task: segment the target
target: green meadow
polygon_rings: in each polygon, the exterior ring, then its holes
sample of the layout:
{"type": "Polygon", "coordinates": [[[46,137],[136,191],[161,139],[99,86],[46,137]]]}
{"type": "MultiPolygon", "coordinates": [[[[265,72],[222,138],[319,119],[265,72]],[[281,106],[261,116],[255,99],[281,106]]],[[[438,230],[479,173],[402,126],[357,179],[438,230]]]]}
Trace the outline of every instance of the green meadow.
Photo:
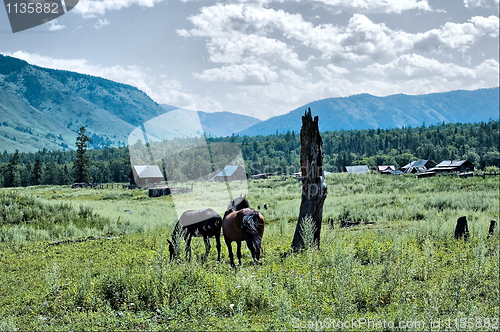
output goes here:
{"type": "MultiPolygon", "coordinates": [[[[261,264],[254,268],[249,250],[242,244],[242,266],[230,269],[226,245],[222,239],[222,260],[217,263],[214,239],[208,261],[202,261],[205,248],[201,238],[193,238],[191,263],[182,259],[170,263],[167,242],[177,218],[172,197],[149,198],[145,190],[105,189],[73,189],[68,186],[37,186],[25,188],[0,189],[0,331],[27,330],[379,330],[429,331],[436,330],[499,330],[499,275],[499,226],[492,237],[487,237],[490,220],[499,220],[499,176],[464,178],[450,176],[418,179],[414,176],[385,176],[377,174],[357,174],[337,173],[327,175],[328,193],[324,206],[320,251],[310,248],[294,255],[289,252],[299,212],[301,184],[293,178],[275,177],[265,180],[249,181],[247,197],[252,207],[267,205],[268,209],[260,209],[266,220],[261,264]],[[454,239],[456,220],[462,216],[467,216],[470,235],[467,241],[454,239]],[[361,226],[340,228],[340,220],[360,221],[361,226]]],[[[229,204],[224,199],[224,184],[195,184],[193,192],[175,196],[175,204],[187,210],[229,204]]]]}

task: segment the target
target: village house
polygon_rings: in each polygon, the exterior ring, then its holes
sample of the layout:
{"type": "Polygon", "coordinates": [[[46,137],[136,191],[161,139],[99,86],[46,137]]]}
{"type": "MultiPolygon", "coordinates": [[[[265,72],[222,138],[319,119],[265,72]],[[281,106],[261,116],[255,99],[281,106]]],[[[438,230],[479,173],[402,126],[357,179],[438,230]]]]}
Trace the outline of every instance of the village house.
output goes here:
{"type": "Polygon", "coordinates": [[[348,173],[363,174],[369,172],[369,169],[367,165],[359,165],[355,166],[346,166],[346,170],[348,173]]]}
{"type": "Polygon", "coordinates": [[[136,166],[133,166],[132,170],[134,179],[137,186],[142,187],[149,187],[159,185],[164,181],[164,177],[162,173],[157,165],[140,165],[136,166]]]}
{"type": "Polygon", "coordinates": [[[226,181],[247,180],[249,176],[249,174],[245,171],[244,167],[240,165],[236,166],[232,166],[228,165],[212,179],[215,181],[223,182],[226,181]]]}
{"type": "Polygon", "coordinates": [[[415,160],[417,161],[413,161],[406,165],[402,167],[401,166],[401,171],[405,173],[421,173],[426,172],[430,169],[436,166],[436,163],[430,160],[415,160]]]}
{"type": "Polygon", "coordinates": [[[468,160],[462,160],[460,161],[443,161],[430,170],[431,171],[433,171],[437,173],[448,172],[473,172],[475,168],[474,164],[468,160]]]}

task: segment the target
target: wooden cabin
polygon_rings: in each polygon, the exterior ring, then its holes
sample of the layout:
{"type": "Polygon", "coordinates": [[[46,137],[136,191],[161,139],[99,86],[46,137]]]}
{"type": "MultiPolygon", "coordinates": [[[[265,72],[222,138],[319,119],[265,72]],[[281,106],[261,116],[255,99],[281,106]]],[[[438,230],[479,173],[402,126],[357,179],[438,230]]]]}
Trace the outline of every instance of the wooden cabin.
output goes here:
{"type": "Polygon", "coordinates": [[[162,173],[157,165],[143,165],[139,166],[133,166],[132,170],[135,182],[137,186],[142,187],[149,187],[159,185],[164,181],[164,177],[162,173]]]}
{"type": "Polygon", "coordinates": [[[245,171],[244,167],[240,165],[236,166],[228,165],[212,179],[215,181],[224,182],[224,181],[228,181],[247,180],[249,176],[249,174],[245,171]]]}

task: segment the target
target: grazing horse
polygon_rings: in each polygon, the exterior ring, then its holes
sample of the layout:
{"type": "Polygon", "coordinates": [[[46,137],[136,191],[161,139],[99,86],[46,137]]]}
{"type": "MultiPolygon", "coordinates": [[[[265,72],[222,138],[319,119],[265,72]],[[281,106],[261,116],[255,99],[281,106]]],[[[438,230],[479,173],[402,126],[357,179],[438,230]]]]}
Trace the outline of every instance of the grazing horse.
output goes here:
{"type": "Polygon", "coordinates": [[[170,258],[171,260],[178,256],[179,252],[179,240],[182,235],[186,242],[186,259],[190,261],[191,255],[191,237],[203,237],[204,243],[205,243],[206,253],[203,259],[204,261],[208,257],[210,250],[210,237],[215,237],[218,254],[218,261],[220,261],[221,246],[220,241],[220,235],[222,224],[222,219],[220,215],[212,209],[208,208],[209,209],[195,210],[189,210],[184,212],[176,224],[172,236],[172,242],[167,239],[169,246],[170,258]]]}
{"type": "Polygon", "coordinates": [[[232,243],[234,240],[237,244],[237,255],[240,266],[241,264],[241,242],[245,241],[252,254],[254,265],[257,265],[260,258],[261,244],[264,229],[265,219],[259,211],[250,208],[245,195],[232,201],[225,214],[222,224],[224,238],[228,249],[231,267],[235,267],[232,249],[232,243]]]}

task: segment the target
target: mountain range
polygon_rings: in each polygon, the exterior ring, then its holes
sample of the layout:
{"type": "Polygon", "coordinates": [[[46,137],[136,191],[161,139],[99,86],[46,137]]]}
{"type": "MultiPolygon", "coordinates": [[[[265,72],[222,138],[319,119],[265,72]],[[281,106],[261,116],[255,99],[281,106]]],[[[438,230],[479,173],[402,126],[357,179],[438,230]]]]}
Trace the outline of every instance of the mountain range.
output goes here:
{"type": "Polygon", "coordinates": [[[299,132],[302,124],[301,117],[309,107],[313,116],[319,116],[319,131],[327,131],[361,129],[387,129],[401,127],[429,125],[445,122],[459,123],[472,123],[499,119],[499,87],[494,88],[482,89],[472,91],[462,90],[421,95],[411,95],[399,94],[382,97],[378,97],[368,94],[362,94],[339,98],[329,98],[312,102],[298,108],[286,114],[274,117],[246,129],[238,133],[240,136],[245,135],[253,136],[260,135],[266,135],[291,131],[299,132]]]}
{"type": "Polygon", "coordinates": [[[281,133],[291,131],[300,132],[301,118],[307,108],[311,108],[313,116],[319,116],[320,131],[379,128],[383,129],[407,126],[429,125],[445,122],[478,122],[499,118],[499,87],[469,91],[455,91],[414,96],[401,94],[382,97],[363,94],[340,98],[330,98],[312,102],[283,115],[273,117],[265,121],[248,116],[227,112],[206,113],[187,110],[169,105],[160,105],[143,92],[132,86],[93,76],[66,71],[50,69],[32,65],[22,60],[0,54],[0,151],[12,152],[16,149],[22,152],[35,152],[42,149],[53,150],[63,150],[74,149],[77,133],[81,126],[85,126],[87,134],[93,141],[92,148],[101,148],[105,146],[125,146],[139,139],[150,141],[189,135],[196,136],[204,132],[208,136],[226,137],[233,134],[254,136],[281,133]]]}

